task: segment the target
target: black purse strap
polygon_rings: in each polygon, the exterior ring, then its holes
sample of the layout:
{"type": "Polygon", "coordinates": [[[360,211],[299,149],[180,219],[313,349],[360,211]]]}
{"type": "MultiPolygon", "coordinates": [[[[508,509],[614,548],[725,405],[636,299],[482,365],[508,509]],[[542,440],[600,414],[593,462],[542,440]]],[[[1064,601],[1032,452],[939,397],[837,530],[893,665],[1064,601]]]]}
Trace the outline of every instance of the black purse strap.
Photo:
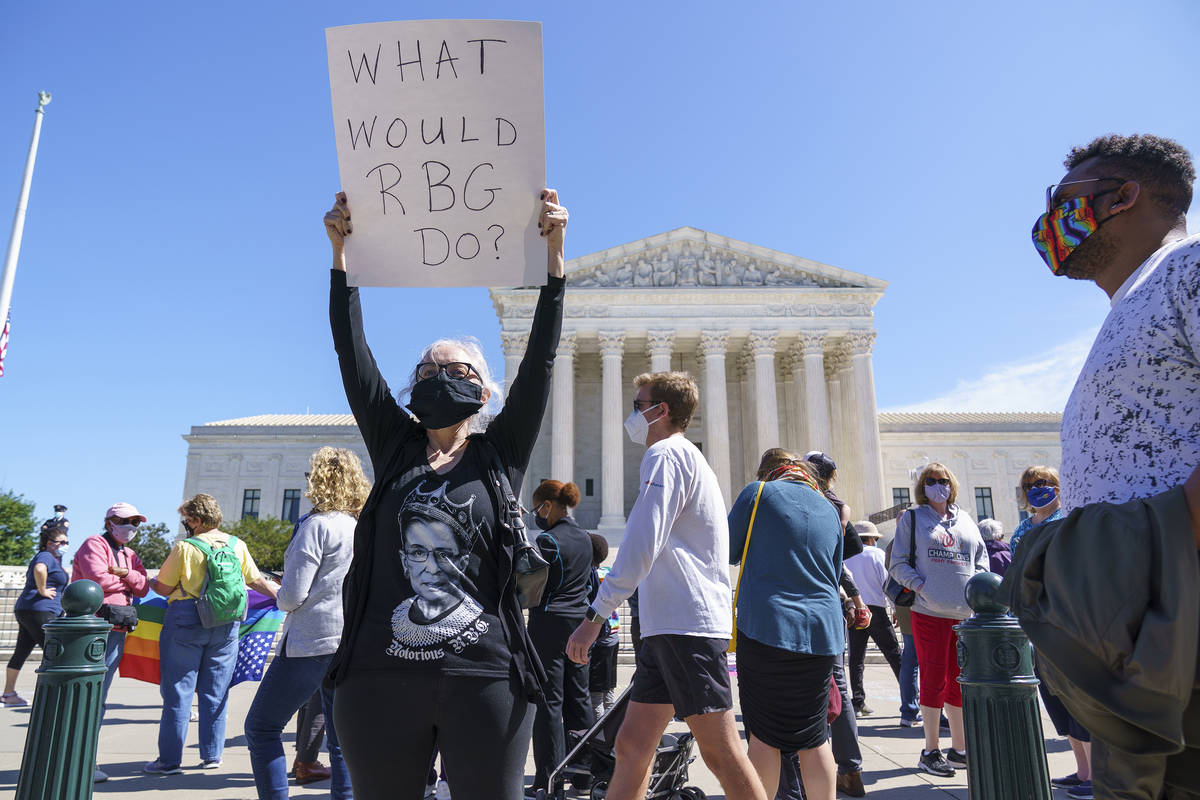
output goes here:
{"type": "Polygon", "coordinates": [[[910,511],[911,520],[910,539],[910,551],[908,555],[908,563],[911,568],[915,569],[915,520],[916,510],[915,508],[910,511]]]}
{"type": "Polygon", "coordinates": [[[521,506],[512,489],[511,484],[496,449],[486,437],[481,435],[473,435],[471,439],[486,449],[488,458],[488,468],[492,485],[499,489],[500,513],[499,523],[509,531],[517,551],[534,546],[528,541],[527,528],[521,510],[521,506]]]}

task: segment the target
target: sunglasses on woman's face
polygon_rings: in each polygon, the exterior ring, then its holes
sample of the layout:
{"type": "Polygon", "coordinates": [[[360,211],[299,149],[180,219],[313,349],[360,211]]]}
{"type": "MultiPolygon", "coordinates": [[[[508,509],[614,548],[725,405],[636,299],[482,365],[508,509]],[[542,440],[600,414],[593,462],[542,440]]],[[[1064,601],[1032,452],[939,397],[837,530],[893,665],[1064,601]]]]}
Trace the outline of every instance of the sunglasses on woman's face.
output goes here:
{"type": "Polygon", "coordinates": [[[925,486],[930,487],[934,486],[936,483],[944,486],[950,486],[950,478],[941,478],[927,477],[924,482],[925,486]]]}
{"type": "Polygon", "coordinates": [[[1030,483],[1026,483],[1022,484],[1022,489],[1027,492],[1032,488],[1042,488],[1054,485],[1051,482],[1044,478],[1040,478],[1030,483]]]}

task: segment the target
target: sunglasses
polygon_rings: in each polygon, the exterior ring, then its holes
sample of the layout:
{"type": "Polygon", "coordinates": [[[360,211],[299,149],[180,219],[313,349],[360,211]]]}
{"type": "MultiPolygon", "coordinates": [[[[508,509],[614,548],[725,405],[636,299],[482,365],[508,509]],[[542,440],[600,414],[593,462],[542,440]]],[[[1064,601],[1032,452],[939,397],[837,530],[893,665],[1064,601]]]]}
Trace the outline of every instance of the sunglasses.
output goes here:
{"type": "Polygon", "coordinates": [[[466,362],[449,362],[445,364],[439,364],[432,362],[421,362],[416,369],[416,374],[419,379],[423,380],[435,377],[441,372],[445,372],[450,378],[459,379],[466,379],[473,373],[477,374],[472,365],[466,362]]]}
{"type": "Polygon", "coordinates": [[[69,541],[65,539],[61,540],[55,540],[51,542],[52,544],[61,545],[68,545],[69,541]]]}
{"type": "Polygon", "coordinates": [[[937,484],[945,486],[949,486],[951,482],[949,478],[941,478],[927,477],[924,481],[924,486],[931,487],[937,484]]]}
{"type": "Polygon", "coordinates": [[[1028,491],[1032,488],[1042,488],[1055,485],[1043,478],[1039,478],[1031,483],[1023,483],[1022,486],[1023,491],[1028,491]]]}
{"type": "Polygon", "coordinates": [[[1059,188],[1072,185],[1096,182],[1119,182],[1124,183],[1126,179],[1113,177],[1101,177],[1070,181],[1066,181],[1051,185],[1046,188],[1046,208],[1047,212],[1052,211],[1055,205],[1054,200],[1059,188]]]}
{"type": "Polygon", "coordinates": [[[136,527],[140,525],[141,520],[137,518],[123,518],[114,516],[110,518],[115,524],[131,524],[136,527]]]}

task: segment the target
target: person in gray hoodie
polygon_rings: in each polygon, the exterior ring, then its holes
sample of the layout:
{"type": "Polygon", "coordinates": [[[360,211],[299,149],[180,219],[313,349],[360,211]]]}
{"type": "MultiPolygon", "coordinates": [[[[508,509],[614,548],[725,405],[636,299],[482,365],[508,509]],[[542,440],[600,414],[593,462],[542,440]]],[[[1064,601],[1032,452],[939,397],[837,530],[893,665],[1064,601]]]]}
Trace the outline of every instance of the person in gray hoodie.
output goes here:
{"type": "Polygon", "coordinates": [[[965,768],[966,758],[961,695],[958,684],[957,637],[952,627],[972,614],[965,600],[965,585],[976,572],[989,571],[988,552],[975,522],[955,504],[959,483],[947,467],[934,461],[923,469],[916,482],[914,494],[917,504],[898,519],[889,574],[917,595],[910,611],[920,674],[920,703],[926,742],[917,766],[925,772],[945,777],[953,777],[956,766],[965,768]],[[943,707],[951,729],[951,747],[944,755],[939,747],[939,722],[943,707]]]}
{"type": "Polygon", "coordinates": [[[350,565],[356,520],[371,488],[355,452],[324,446],[312,455],[306,496],[313,504],[313,512],[302,518],[285,553],[283,579],[277,597],[278,608],[288,613],[279,647],[249,709],[244,727],[259,800],[275,800],[288,797],[287,768],[281,734],[290,719],[318,688],[321,692],[331,764],[331,797],[335,800],[351,800],[352,791],[333,720],[332,689],[320,686],[340,641],[343,619],[342,584],[350,565]]]}

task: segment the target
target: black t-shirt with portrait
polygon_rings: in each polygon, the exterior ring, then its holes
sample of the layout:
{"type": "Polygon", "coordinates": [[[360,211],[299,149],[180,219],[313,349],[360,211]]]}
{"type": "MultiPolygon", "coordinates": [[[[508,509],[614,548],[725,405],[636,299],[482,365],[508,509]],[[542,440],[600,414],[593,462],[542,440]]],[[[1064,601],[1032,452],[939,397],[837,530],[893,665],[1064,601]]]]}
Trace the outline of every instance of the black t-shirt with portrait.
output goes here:
{"type": "Polygon", "coordinates": [[[508,677],[512,658],[497,616],[499,596],[497,525],[493,501],[471,455],[466,453],[452,469],[440,475],[425,463],[407,470],[390,484],[375,511],[377,531],[366,615],[355,647],[354,662],[360,668],[437,671],[447,674],[508,677]]]}

